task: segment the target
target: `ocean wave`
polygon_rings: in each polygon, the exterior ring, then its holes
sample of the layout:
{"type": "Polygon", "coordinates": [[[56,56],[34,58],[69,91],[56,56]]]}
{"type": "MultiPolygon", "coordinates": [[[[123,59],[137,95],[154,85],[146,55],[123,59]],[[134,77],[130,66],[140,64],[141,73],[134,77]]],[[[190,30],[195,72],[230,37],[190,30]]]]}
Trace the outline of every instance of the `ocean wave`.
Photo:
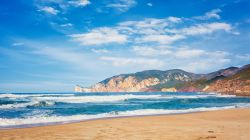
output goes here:
{"type": "Polygon", "coordinates": [[[51,106],[55,104],[55,102],[51,101],[39,101],[39,102],[32,105],[28,105],[27,107],[40,107],[47,106],[51,106]]]}
{"type": "Polygon", "coordinates": [[[44,125],[54,123],[63,123],[80,121],[87,120],[105,118],[124,117],[134,116],[151,115],[171,114],[188,113],[192,112],[209,111],[219,110],[226,109],[231,109],[236,107],[234,106],[228,106],[224,107],[219,107],[203,108],[205,107],[200,108],[196,108],[181,110],[176,110],[156,109],[146,109],[127,111],[121,111],[97,114],[95,115],[83,115],[63,116],[46,116],[48,115],[41,116],[43,115],[29,117],[25,118],[16,118],[12,119],[0,118],[0,127],[4,128],[9,127],[21,126],[26,125],[44,125]]]}
{"type": "Polygon", "coordinates": [[[37,103],[40,103],[38,102],[30,102],[26,103],[22,103],[8,104],[2,105],[1,104],[0,109],[6,109],[19,108],[23,108],[28,106],[33,105],[37,103]]]}
{"type": "Polygon", "coordinates": [[[43,97],[50,96],[74,96],[74,94],[0,94],[0,98],[15,98],[13,99],[19,98],[34,97],[42,97],[45,96],[43,97]]]}
{"type": "Polygon", "coordinates": [[[161,99],[189,99],[204,98],[211,97],[215,97],[217,96],[209,95],[165,95],[161,97],[163,98],[161,99]]]}
{"type": "Polygon", "coordinates": [[[81,96],[63,97],[36,97],[33,99],[38,100],[47,100],[59,102],[70,103],[80,103],[97,102],[110,102],[121,101],[131,99],[157,99],[161,98],[161,95],[140,95],[127,94],[123,95],[114,95],[96,96],[81,96]]]}
{"type": "Polygon", "coordinates": [[[35,97],[36,100],[50,100],[58,102],[71,103],[76,103],[99,102],[109,102],[122,101],[132,99],[194,99],[199,98],[218,97],[230,97],[232,96],[210,95],[142,95],[124,94],[126,95],[122,95],[96,96],[81,96],[63,97],[35,97]]]}
{"type": "Polygon", "coordinates": [[[170,95],[172,94],[164,95],[155,94],[147,95],[137,95],[133,94],[115,95],[101,95],[81,96],[72,96],[75,94],[33,94],[29,95],[5,94],[1,94],[0,97],[17,98],[24,98],[28,97],[26,101],[31,101],[27,103],[20,103],[10,104],[0,105],[0,108],[4,109],[13,108],[20,108],[29,107],[33,106],[34,107],[54,105],[56,103],[54,102],[71,103],[99,103],[124,101],[132,99],[143,100],[151,99],[156,101],[160,99],[191,99],[202,98],[217,97],[221,97],[225,98],[229,97],[233,97],[234,96],[226,95],[210,95],[206,94],[202,95],[201,94],[197,95],[170,95]]]}
{"type": "Polygon", "coordinates": [[[219,94],[216,96],[221,97],[236,97],[236,95],[227,95],[219,94]]]}
{"type": "Polygon", "coordinates": [[[51,106],[55,104],[55,102],[49,101],[32,101],[30,102],[24,103],[20,103],[10,104],[0,105],[0,109],[7,109],[18,108],[33,107],[38,107],[47,106],[51,106]]]}
{"type": "Polygon", "coordinates": [[[219,97],[236,97],[236,95],[227,95],[214,92],[197,92],[197,94],[211,95],[213,95],[219,97]]]}
{"type": "Polygon", "coordinates": [[[238,103],[234,104],[235,107],[238,108],[250,108],[250,103],[238,103]]]}
{"type": "Polygon", "coordinates": [[[91,102],[95,103],[106,102],[110,102],[123,101],[131,99],[142,99],[140,100],[149,99],[155,99],[153,100],[160,99],[188,99],[201,98],[214,97],[216,96],[208,95],[170,95],[140,95],[127,94],[123,95],[119,95],[97,96],[80,96],[62,97],[34,97],[35,100],[49,100],[58,102],[71,103],[86,103],[91,102]]]}

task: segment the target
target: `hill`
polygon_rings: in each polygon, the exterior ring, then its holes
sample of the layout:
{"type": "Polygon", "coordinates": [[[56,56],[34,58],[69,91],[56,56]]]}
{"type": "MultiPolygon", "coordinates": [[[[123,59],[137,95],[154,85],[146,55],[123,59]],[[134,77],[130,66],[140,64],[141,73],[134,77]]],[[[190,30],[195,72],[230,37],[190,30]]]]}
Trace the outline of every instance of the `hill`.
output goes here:
{"type": "Polygon", "coordinates": [[[186,92],[219,92],[224,94],[228,94],[249,95],[250,87],[249,89],[250,77],[250,65],[246,65],[240,68],[236,67],[231,67],[206,74],[198,74],[187,72],[183,70],[177,69],[168,70],[164,71],[158,70],[149,70],[128,74],[123,74],[114,76],[106,79],[88,88],[84,88],[77,86],[75,90],[77,92],[141,92],[154,91],[177,92],[175,91],[186,92]]]}
{"type": "Polygon", "coordinates": [[[217,92],[225,94],[232,94],[244,96],[250,96],[250,65],[247,65],[239,69],[237,73],[233,75],[216,81],[210,84],[205,91],[208,92],[214,91],[217,92]]]}

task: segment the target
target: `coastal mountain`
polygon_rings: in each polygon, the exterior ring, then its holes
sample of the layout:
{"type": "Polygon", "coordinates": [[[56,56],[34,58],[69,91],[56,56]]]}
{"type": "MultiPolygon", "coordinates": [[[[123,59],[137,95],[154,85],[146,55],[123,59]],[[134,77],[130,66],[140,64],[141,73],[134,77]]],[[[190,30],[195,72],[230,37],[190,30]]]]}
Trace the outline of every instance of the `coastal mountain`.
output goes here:
{"type": "Polygon", "coordinates": [[[247,65],[240,68],[236,67],[231,67],[206,74],[198,74],[187,72],[183,70],[177,69],[163,71],[159,70],[149,70],[128,74],[123,74],[114,76],[97,83],[90,87],[86,88],[78,86],[74,87],[76,92],[143,92],[152,91],[175,92],[179,91],[192,92],[201,92],[199,91],[208,92],[218,92],[226,94],[250,95],[250,65],[247,65]]]}
{"type": "Polygon", "coordinates": [[[221,93],[232,94],[234,94],[244,96],[250,96],[250,65],[246,65],[239,69],[238,70],[234,75],[223,78],[214,82],[209,85],[205,91],[209,92],[214,91],[221,93]]]}
{"type": "Polygon", "coordinates": [[[223,69],[210,73],[209,73],[205,75],[206,79],[212,79],[219,76],[223,76],[226,77],[236,74],[240,68],[236,67],[228,67],[230,68],[223,69]]]}
{"type": "Polygon", "coordinates": [[[106,79],[94,85],[89,88],[76,88],[76,91],[91,92],[129,92],[148,91],[157,91],[158,89],[153,87],[155,86],[168,85],[173,85],[190,81],[198,79],[202,77],[202,75],[190,73],[182,70],[176,69],[172,70],[163,71],[157,70],[150,70],[129,74],[123,74],[114,76],[106,79]]]}

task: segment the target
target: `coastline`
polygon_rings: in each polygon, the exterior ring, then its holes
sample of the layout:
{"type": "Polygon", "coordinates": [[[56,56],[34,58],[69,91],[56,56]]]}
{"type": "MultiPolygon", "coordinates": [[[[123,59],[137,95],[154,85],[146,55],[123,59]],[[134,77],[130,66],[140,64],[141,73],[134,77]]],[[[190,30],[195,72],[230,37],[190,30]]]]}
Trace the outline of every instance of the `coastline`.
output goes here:
{"type": "Polygon", "coordinates": [[[0,130],[0,137],[3,139],[25,139],[30,140],[35,138],[38,139],[87,139],[140,139],[196,139],[249,139],[250,135],[248,132],[250,129],[250,108],[240,109],[230,109],[214,111],[201,112],[197,112],[181,114],[162,115],[138,116],[96,119],[70,123],[26,128],[19,128],[0,130]]]}
{"type": "MultiPolygon", "coordinates": [[[[186,114],[190,114],[206,112],[217,111],[225,110],[238,109],[236,108],[226,108],[222,109],[211,110],[199,111],[195,111],[182,113],[178,113],[160,114],[161,113],[157,114],[139,115],[133,115],[123,116],[119,116],[105,117],[97,118],[82,120],[69,121],[61,122],[42,123],[34,124],[27,124],[16,126],[4,127],[0,127],[0,131],[3,130],[19,129],[32,128],[37,127],[52,126],[61,125],[77,123],[92,121],[103,120],[119,119],[128,118],[145,117],[162,116],[182,115],[186,114]]],[[[240,109],[245,109],[243,108],[237,108],[240,109]]]]}
{"type": "MultiPolygon", "coordinates": [[[[175,115],[188,114],[206,112],[223,110],[238,109],[250,108],[248,107],[242,107],[232,106],[228,106],[226,107],[220,107],[222,108],[213,107],[208,109],[202,108],[194,109],[188,110],[190,109],[184,110],[178,110],[180,112],[176,112],[177,110],[171,110],[174,112],[163,113],[157,112],[159,113],[150,114],[146,114],[128,115],[119,115],[109,116],[97,118],[91,118],[87,119],[73,120],[54,122],[43,123],[25,124],[13,126],[9,126],[3,127],[5,126],[0,127],[0,130],[18,129],[26,128],[30,128],[46,126],[60,125],[67,124],[83,122],[90,121],[100,120],[104,120],[124,118],[142,117],[153,116],[166,116],[175,115]]],[[[143,110],[146,111],[147,109],[143,110]]]]}

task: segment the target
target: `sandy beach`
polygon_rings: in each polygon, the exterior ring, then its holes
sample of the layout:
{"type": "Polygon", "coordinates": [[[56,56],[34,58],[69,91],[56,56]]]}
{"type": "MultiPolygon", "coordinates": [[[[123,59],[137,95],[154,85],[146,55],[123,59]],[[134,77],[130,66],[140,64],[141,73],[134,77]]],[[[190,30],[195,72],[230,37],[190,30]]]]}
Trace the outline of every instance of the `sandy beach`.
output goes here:
{"type": "Polygon", "coordinates": [[[25,128],[4,130],[0,130],[0,139],[3,140],[70,140],[98,140],[107,139],[145,140],[149,140],[153,139],[157,140],[161,139],[176,140],[216,140],[214,139],[223,140],[250,140],[250,109],[232,109],[228,110],[205,112],[186,114],[170,115],[152,116],[136,117],[122,118],[106,119],[87,121],[75,123],[49,126],[45,126],[29,128],[25,128]]]}

